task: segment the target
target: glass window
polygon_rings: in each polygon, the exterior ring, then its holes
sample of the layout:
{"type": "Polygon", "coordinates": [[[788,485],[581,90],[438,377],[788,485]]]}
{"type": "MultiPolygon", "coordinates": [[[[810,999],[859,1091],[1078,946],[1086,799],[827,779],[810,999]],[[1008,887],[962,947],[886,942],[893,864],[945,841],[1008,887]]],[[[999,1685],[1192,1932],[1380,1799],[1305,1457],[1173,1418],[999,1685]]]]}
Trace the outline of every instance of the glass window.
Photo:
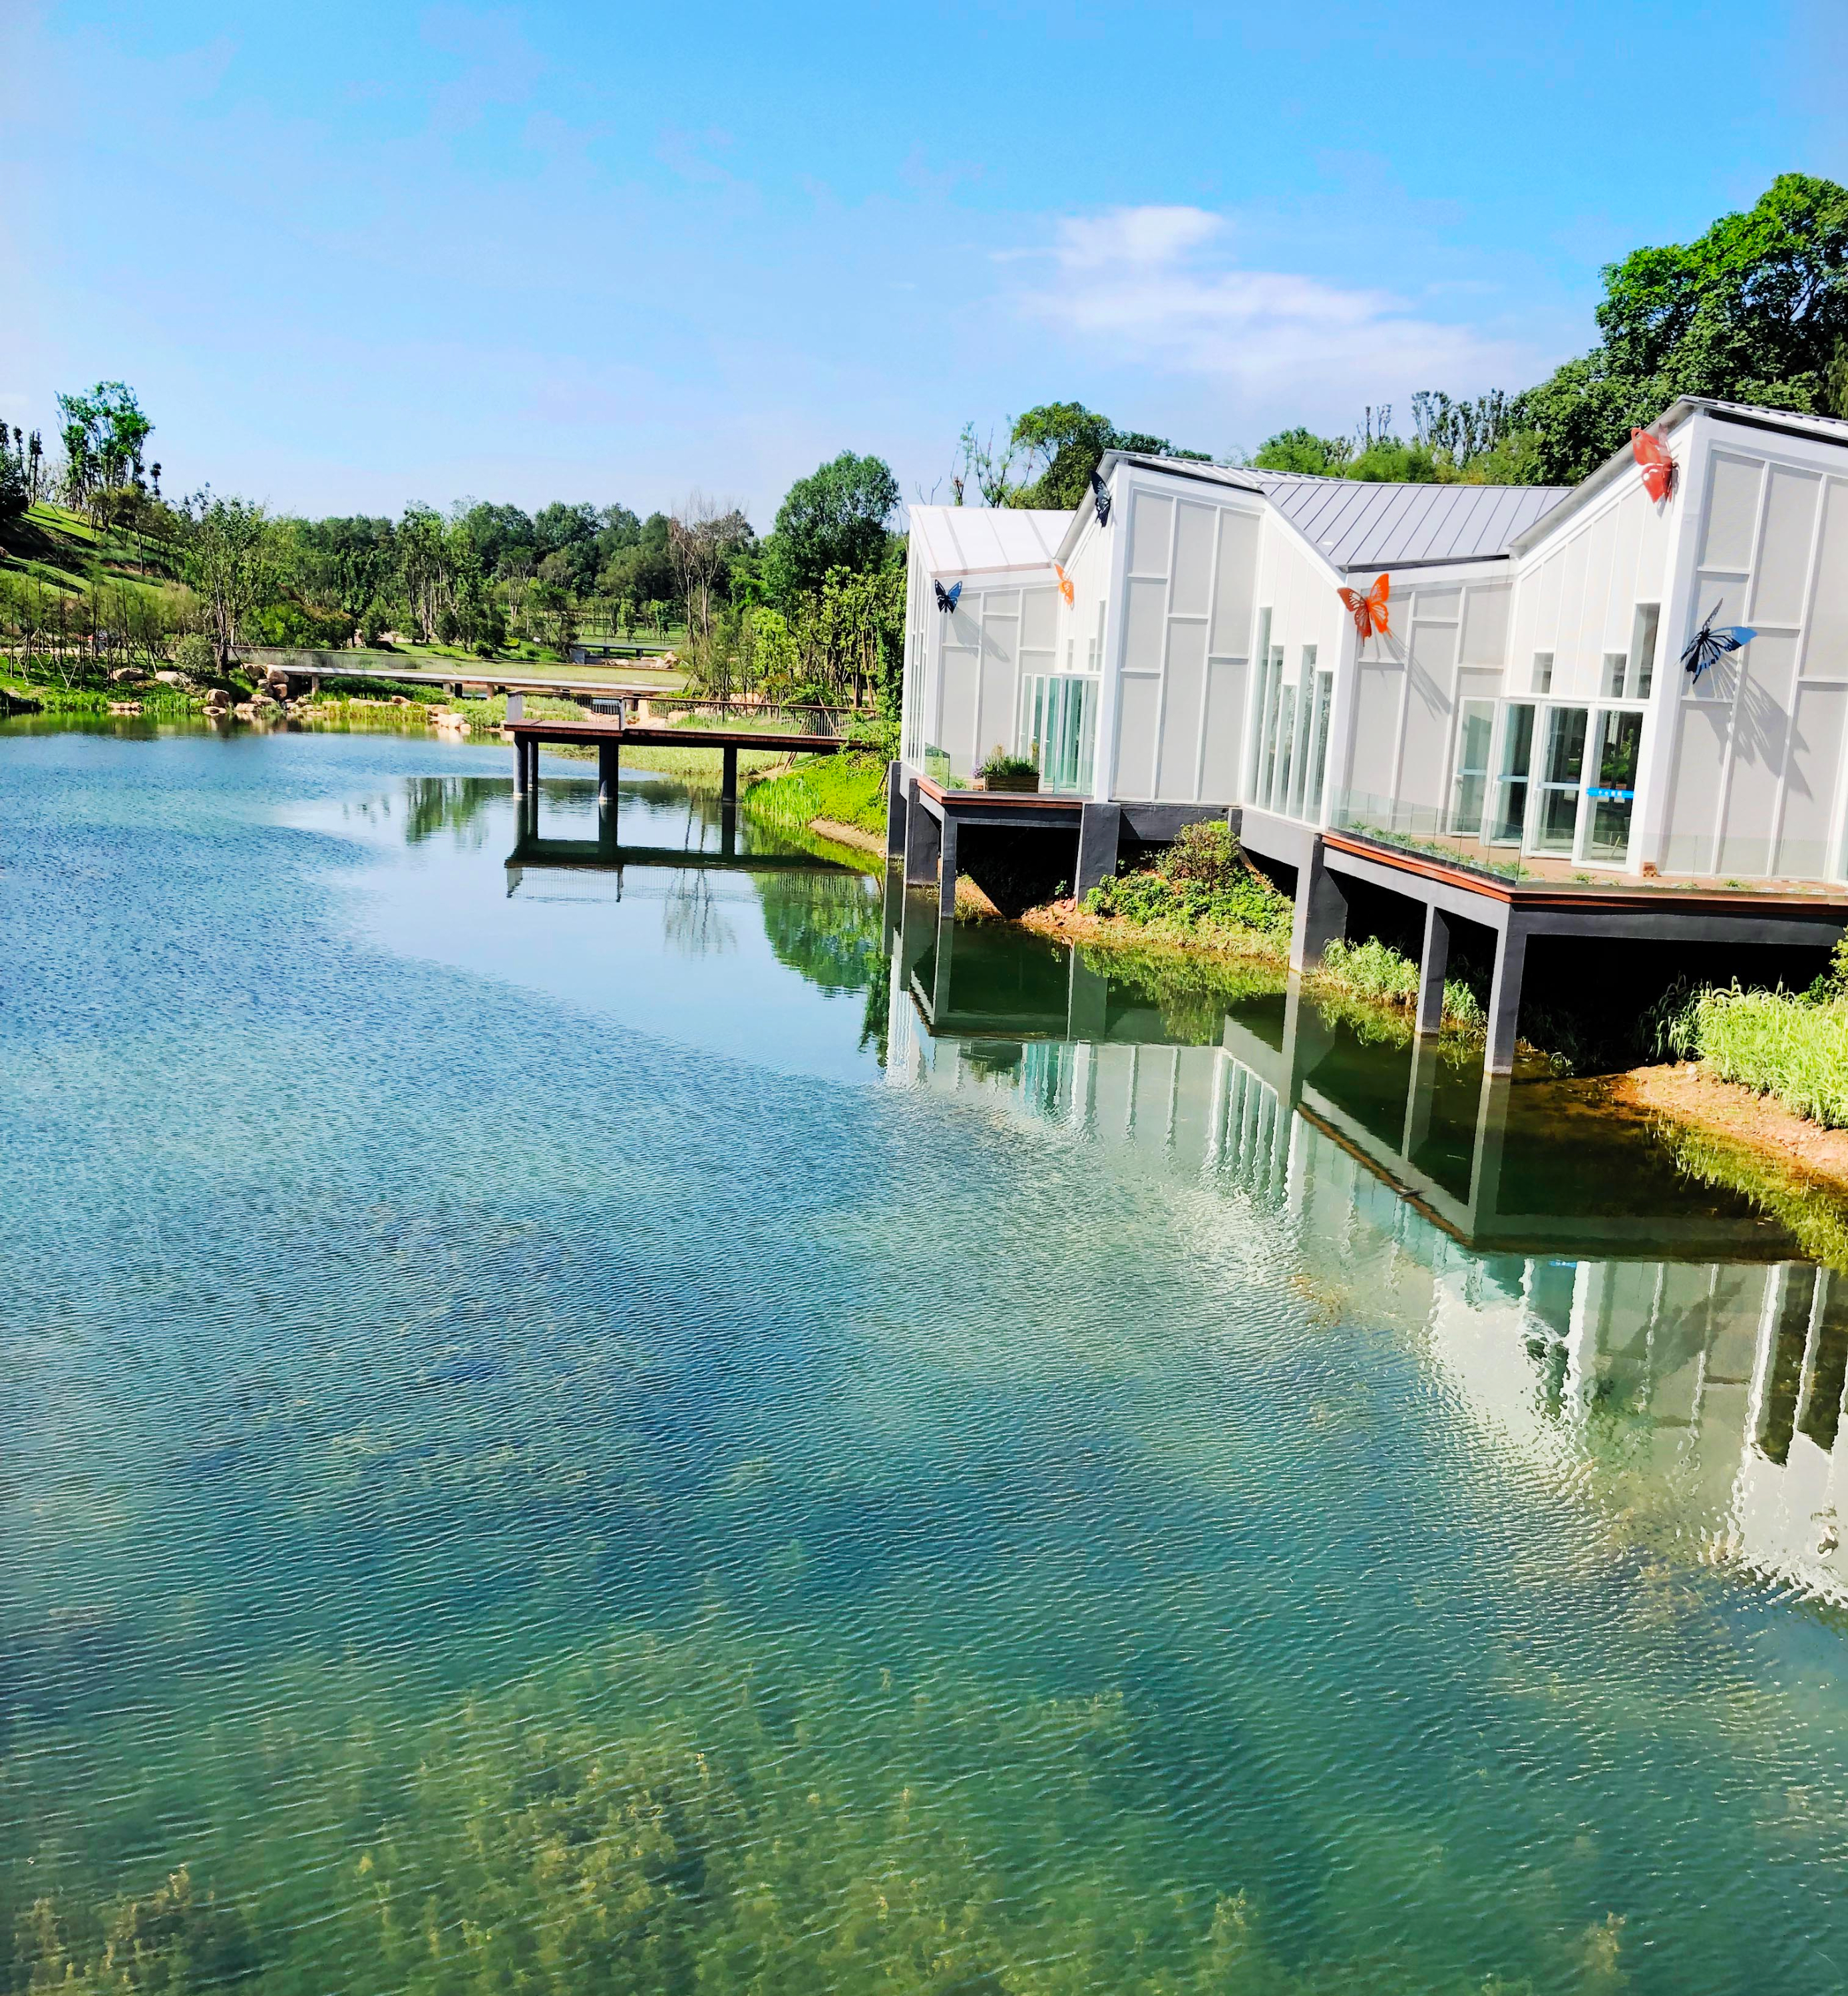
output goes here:
{"type": "Polygon", "coordinates": [[[1537,694],[1545,694],[1550,692],[1552,683],[1554,656],[1551,652],[1536,652],[1533,659],[1532,689],[1537,694]]]}
{"type": "Polygon", "coordinates": [[[1621,862],[1626,859],[1643,716],[1634,711],[1608,711],[1599,715],[1599,745],[1594,762],[1596,778],[1586,793],[1592,805],[1592,821],[1587,842],[1587,856],[1609,862],[1621,862]]]}
{"type": "MultiPolygon", "coordinates": [[[[1275,811],[1287,812],[1298,692],[1295,686],[1282,687],[1278,703],[1275,739],[1272,748],[1272,776],[1267,797],[1268,807],[1275,811]]],[[[1280,676],[1282,669],[1281,647],[1278,650],[1275,668],[1280,676]]]]}
{"type": "Polygon", "coordinates": [[[1491,824],[1491,843],[1519,843],[1523,837],[1537,709],[1528,703],[1509,705],[1505,721],[1501,767],[1498,777],[1491,824]]]}
{"type": "Polygon", "coordinates": [[[1470,838],[1480,837],[1487,804],[1495,707],[1492,700],[1463,701],[1460,714],[1455,773],[1453,784],[1451,831],[1470,838]]]}
{"type": "Polygon", "coordinates": [[[1622,652],[1607,652],[1604,656],[1604,692],[1608,697],[1621,699],[1626,697],[1626,691],[1628,655],[1622,652]]]}
{"type": "Polygon", "coordinates": [[[1098,681],[1080,675],[1030,675],[1023,681],[1021,711],[1016,749],[1038,764],[1043,788],[1056,791],[1088,793],[1093,786],[1098,681]]]}
{"type": "Polygon", "coordinates": [[[1258,614],[1257,638],[1253,656],[1254,682],[1251,711],[1251,736],[1246,748],[1244,795],[1254,803],[1258,798],[1258,779],[1261,770],[1263,745],[1268,737],[1269,722],[1269,638],[1272,614],[1269,608],[1261,608],[1258,614]]]}
{"type": "Polygon", "coordinates": [[[1653,602],[1636,605],[1630,656],[1633,667],[1629,697],[1638,699],[1648,698],[1652,687],[1655,654],[1659,635],[1660,605],[1653,602]]]}
{"type": "Polygon", "coordinates": [[[1313,711],[1306,757],[1308,775],[1303,815],[1319,823],[1322,809],[1328,746],[1329,721],[1332,701],[1333,673],[1319,671],[1316,675],[1313,711]]]}
{"type": "Polygon", "coordinates": [[[1570,854],[1575,844],[1589,713],[1585,707],[1561,707],[1549,710],[1534,843],[1538,852],[1570,854]]]}
{"type": "Polygon", "coordinates": [[[1302,647],[1296,742],[1292,760],[1292,776],[1286,810],[1293,817],[1301,817],[1309,756],[1310,739],[1313,717],[1313,691],[1316,682],[1316,645],[1307,645],[1302,647]]]}

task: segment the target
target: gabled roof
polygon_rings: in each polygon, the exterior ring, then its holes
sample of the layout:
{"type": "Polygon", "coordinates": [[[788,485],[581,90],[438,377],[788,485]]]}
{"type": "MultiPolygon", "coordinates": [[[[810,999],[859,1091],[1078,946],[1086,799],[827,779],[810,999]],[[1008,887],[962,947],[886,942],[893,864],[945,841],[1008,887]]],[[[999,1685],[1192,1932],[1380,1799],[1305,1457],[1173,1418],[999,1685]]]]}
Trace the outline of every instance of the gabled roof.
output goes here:
{"type": "Polygon", "coordinates": [[[1409,564],[1505,557],[1513,539],[1564,500],[1569,488],[1438,484],[1388,484],[1297,474],[1252,472],[1272,504],[1336,568],[1377,570],[1409,564]]]}
{"type": "Polygon", "coordinates": [[[1382,569],[1406,563],[1490,559],[1506,556],[1512,540],[1567,497],[1567,488],[1425,484],[1388,484],[1214,465],[1139,454],[1110,453],[1100,466],[1105,477],[1118,463],[1263,496],[1335,569],[1382,569]]]}
{"type": "Polygon", "coordinates": [[[962,575],[1021,568],[1044,568],[1056,560],[1059,545],[1073,517],[1069,511],[1003,508],[913,505],[909,510],[910,535],[927,573],[962,575]]]}

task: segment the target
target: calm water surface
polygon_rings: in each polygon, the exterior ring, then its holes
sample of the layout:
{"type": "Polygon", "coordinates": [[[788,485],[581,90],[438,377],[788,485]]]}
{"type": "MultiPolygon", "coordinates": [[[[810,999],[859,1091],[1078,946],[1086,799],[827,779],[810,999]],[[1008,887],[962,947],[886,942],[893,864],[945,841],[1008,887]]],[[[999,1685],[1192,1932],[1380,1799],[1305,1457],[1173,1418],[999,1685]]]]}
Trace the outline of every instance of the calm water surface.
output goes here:
{"type": "MultiPolygon", "coordinates": [[[[1110,976],[1030,938],[958,932],[844,871],[661,862],[664,848],[722,855],[727,828],[660,780],[625,777],[616,836],[652,862],[593,868],[593,787],[561,763],[543,798],[545,846],[519,845],[505,753],[370,736],[132,738],[15,729],[0,736],[0,1127],[9,1198],[0,1248],[0,1948],[12,1989],[500,1991],[1833,1991],[1848,1983],[1848,1585],[1832,1483],[1848,1346],[1848,1283],[1651,1145],[1481,1096],[1478,1075],[1255,990],[1110,976]]],[[[733,850],[790,858],[746,826],[733,850]]]]}

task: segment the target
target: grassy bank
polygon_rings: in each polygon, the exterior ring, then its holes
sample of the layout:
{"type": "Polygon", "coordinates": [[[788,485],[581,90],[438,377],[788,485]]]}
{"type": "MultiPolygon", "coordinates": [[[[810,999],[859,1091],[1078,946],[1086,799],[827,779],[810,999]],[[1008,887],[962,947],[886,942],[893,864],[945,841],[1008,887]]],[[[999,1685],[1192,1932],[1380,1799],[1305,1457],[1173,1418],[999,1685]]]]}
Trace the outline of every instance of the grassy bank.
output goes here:
{"type": "Polygon", "coordinates": [[[848,752],[804,759],[780,773],[751,785],[742,801],[751,816],[765,824],[786,829],[810,827],[817,819],[883,837],[886,829],[886,761],[879,755],[848,752]]]}
{"type": "Polygon", "coordinates": [[[1664,1032],[1664,1048],[1683,1058],[1697,1060],[1711,1075],[1774,1098],[1800,1116],[1829,1129],[1848,1127],[1848,945],[1838,946],[1831,972],[1808,992],[1746,990],[1736,986],[1700,990],[1668,1015],[1664,1032]]]}
{"type": "MultiPolygon", "coordinates": [[[[1212,821],[1190,827],[1147,869],[1108,879],[1090,893],[1083,905],[1094,939],[1258,961],[1281,971],[1287,961],[1293,912],[1291,901],[1246,859],[1235,836],[1223,821],[1212,821]]],[[[1330,944],[1313,980],[1318,1003],[1338,1010],[1353,1002],[1356,1027],[1365,1024],[1372,1036],[1399,1013],[1408,1031],[1418,992],[1419,965],[1400,952],[1376,940],[1330,944]]],[[[1445,1027],[1464,1034],[1480,1034],[1485,1022],[1481,1005],[1468,985],[1451,979],[1444,986],[1445,1027]]]]}

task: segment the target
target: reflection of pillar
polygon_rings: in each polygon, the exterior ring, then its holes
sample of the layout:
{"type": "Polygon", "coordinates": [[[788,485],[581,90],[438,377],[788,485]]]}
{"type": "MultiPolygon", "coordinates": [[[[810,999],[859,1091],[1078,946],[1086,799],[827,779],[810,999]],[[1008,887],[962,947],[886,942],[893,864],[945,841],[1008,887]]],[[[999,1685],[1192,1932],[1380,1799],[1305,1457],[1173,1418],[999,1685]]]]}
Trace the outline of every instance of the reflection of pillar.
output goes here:
{"type": "Polygon", "coordinates": [[[1474,1141],[1470,1196],[1470,1230],[1472,1234],[1481,1234],[1492,1224],[1499,1209],[1506,1125],[1511,1084],[1508,1075],[1485,1069],[1482,1079],[1474,1141]]]}
{"type": "Polygon", "coordinates": [[[1439,1056],[1434,1034],[1420,1034],[1413,1037],[1411,1050],[1411,1069],[1401,1154],[1409,1163],[1429,1139],[1439,1056]]]}
{"type": "Polygon", "coordinates": [[[1073,947],[1070,957],[1067,1038],[1075,1041],[1102,1040],[1106,1031],[1108,979],[1086,964],[1079,951],[1073,947]]]}
{"type": "Polygon", "coordinates": [[[1526,931],[1511,914],[1498,944],[1488,1017],[1485,1064],[1488,1072],[1506,1075],[1512,1070],[1527,937],[1526,931]]]}
{"type": "Polygon", "coordinates": [[[927,810],[915,781],[910,786],[907,813],[904,877],[907,887],[921,888],[935,885],[941,844],[941,822],[927,810]]]}
{"type": "Polygon", "coordinates": [[[728,859],[735,858],[737,852],[738,810],[735,802],[721,802],[721,855],[728,859]]]}
{"type": "Polygon", "coordinates": [[[951,989],[955,929],[953,922],[939,921],[935,927],[935,960],[932,988],[931,1013],[939,1031],[948,1012],[951,989]]]}
{"type": "Polygon", "coordinates": [[[1444,988],[1451,941],[1451,926],[1448,918],[1434,904],[1426,907],[1415,1028],[1417,1035],[1437,1034],[1442,1025],[1444,988]]]}
{"type": "Polygon", "coordinates": [[[738,797],[738,750],[735,744],[728,744],[722,749],[722,769],[721,799],[722,804],[735,805],[738,797]]]}
{"type": "Polygon", "coordinates": [[[1296,972],[1318,965],[1327,942],[1346,935],[1347,906],[1345,893],[1337,878],[1330,873],[1323,863],[1323,842],[1319,836],[1313,841],[1309,855],[1299,867],[1289,967],[1296,972]]]}
{"type": "Polygon", "coordinates": [[[1330,1050],[1334,1043],[1334,1032],[1313,1003],[1305,1003],[1300,979],[1294,975],[1289,979],[1282,1061],[1285,1086],[1280,1092],[1285,1107],[1292,1110],[1299,1103],[1306,1079],[1330,1050]]]}

